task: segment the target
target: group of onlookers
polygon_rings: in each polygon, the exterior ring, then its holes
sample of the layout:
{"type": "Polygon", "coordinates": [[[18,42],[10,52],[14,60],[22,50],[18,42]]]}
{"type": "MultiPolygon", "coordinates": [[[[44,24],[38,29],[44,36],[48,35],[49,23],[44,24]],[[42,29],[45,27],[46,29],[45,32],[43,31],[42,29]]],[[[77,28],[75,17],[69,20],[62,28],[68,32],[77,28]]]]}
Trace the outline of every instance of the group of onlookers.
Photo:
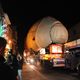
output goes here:
{"type": "Polygon", "coordinates": [[[22,80],[22,70],[23,60],[22,56],[18,53],[17,54],[13,53],[12,52],[11,50],[10,52],[10,56],[8,56],[7,62],[6,59],[4,57],[4,53],[7,42],[4,38],[0,37],[0,79],[3,80],[22,80]]]}

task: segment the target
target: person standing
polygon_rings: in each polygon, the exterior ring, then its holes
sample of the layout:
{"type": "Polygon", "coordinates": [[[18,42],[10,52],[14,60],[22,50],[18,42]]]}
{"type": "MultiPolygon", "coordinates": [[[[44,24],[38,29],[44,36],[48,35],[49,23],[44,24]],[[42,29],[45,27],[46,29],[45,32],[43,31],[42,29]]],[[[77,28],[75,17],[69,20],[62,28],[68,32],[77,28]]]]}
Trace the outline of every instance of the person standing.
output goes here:
{"type": "Polygon", "coordinates": [[[15,78],[16,77],[18,76],[18,64],[17,55],[16,54],[12,54],[13,59],[12,62],[12,66],[15,78]]]}
{"type": "Polygon", "coordinates": [[[4,57],[5,49],[7,42],[4,38],[0,37],[0,79],[3,80],[16,80],[13,75],[13,71],[7,63],[4,57]]]}
{"type": "Polygon", "coordinates": [[[18,65],[18,79],[21,80],[22,80],[22,71],[23,59],[21,55],[19,54],[17,55],[18,65]]]}

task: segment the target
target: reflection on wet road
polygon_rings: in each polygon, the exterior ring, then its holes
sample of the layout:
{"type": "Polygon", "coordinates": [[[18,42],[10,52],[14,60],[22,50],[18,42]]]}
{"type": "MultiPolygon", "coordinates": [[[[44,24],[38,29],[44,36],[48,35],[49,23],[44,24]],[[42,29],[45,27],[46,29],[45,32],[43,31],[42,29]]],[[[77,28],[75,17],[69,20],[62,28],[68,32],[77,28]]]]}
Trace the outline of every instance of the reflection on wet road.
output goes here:
{"type": "Polygon", "coordinates": [[[23,67],[23,80],[80,80],[76,77],[77,73],[73,73],[67,72],[68,71],[63,69],[57,68],[53,69],[49,70],[50,69],[44,69],[40,67],[42,66],[37,65],[39,66],[35,66],[30,64],[24,64],[23,67]]]}

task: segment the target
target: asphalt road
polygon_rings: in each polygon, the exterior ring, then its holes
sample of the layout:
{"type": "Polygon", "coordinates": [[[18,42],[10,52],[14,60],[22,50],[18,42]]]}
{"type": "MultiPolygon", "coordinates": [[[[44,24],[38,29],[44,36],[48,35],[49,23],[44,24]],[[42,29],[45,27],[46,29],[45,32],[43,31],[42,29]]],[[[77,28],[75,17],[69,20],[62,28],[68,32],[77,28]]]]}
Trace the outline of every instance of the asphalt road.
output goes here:
{"type": "Polygon", "coordinates": [[[23,75],[23,80],[80,80],[77,76],[77,73],[76,73],[66,70],[59,68],[55,68],[54,70],[54,68],[50,70],[46,69],[48,70],[46,70],[42,68],[40,67],[42,66],[37,65],[39,66],[35,66],[30,64],[25,63],[23,66],[22,77],[23,75]]]}

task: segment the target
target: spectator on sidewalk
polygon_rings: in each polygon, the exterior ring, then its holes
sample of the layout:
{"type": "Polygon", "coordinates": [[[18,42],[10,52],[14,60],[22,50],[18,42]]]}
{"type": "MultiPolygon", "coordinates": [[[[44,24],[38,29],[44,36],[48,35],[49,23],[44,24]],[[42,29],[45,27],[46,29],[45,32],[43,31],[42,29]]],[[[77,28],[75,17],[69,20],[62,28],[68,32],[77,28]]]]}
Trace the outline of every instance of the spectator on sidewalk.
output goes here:
{"type": "Polygon", "coordinates": [[[18,63],[18,79],[21,80],[22,80],[22,70],[23,60],[22,56],[18,53],[17,57],[18,63]]]}
{"type": "Polygon", "coordinates": [[[4,53],[7,42],[4,38],[0,37],[0,79],[3,80],[16,80],[13,75],[13,71],[7,63],[4,57],[4,55],[5,51],[4,53]]]}

